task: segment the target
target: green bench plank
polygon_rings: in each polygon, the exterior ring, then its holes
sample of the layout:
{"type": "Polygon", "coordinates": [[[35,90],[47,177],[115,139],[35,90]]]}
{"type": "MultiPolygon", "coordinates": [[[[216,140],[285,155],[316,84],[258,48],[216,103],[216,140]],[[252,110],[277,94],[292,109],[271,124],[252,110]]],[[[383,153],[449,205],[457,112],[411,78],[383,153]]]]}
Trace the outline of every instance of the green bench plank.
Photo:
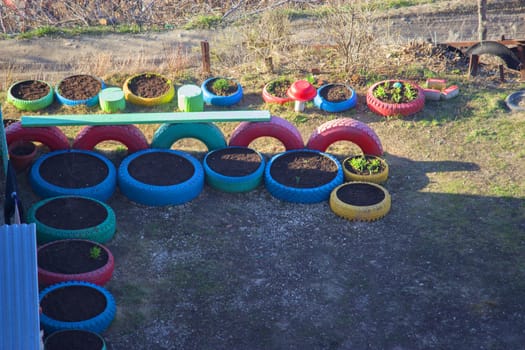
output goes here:
{"type": "Polygon", "coordinates": [[[21,116],[21,125],[25,127],[67,126],[94,125],[113,125],[136,124],[184,123],[201,122],[224,122],[247,121],[270,121],[270,111],[210,111],[208,112],[179,112],[157,113],[134,113],[112,114],[89,114],[26,116],[21,116]]]}

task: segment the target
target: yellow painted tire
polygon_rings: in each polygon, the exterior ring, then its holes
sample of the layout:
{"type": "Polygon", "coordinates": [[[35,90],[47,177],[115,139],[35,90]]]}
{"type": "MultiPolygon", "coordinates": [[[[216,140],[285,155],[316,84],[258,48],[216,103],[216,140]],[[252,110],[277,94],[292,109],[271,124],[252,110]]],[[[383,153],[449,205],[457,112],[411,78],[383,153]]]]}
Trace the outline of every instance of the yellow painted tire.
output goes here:
{"type": "Polygon", "coordinates": [[[391,197],[388,191],[380,185],[374,183],[364,182],[347,182],[336,187],[331,193],[329,203],[331,210],[337,215],[346,219],[354,221],[375,221],[385,216],[390,211],[391,203],[391,197]],[[369,198],[375,197],[372,203],[360,203],[358,199],[358,194],[362,197],[364,192],[374,194],[365,196],[369,198]],[[346,190],[346,195],[351,194],[356,196],[355,202],[351,203],[344,201],[342,195],[346,190]]]}
{"type": "MultiPolygon", "coordinates": [[[[389,172],[389,167],[387,162],[383,158],[375,157],[380,160],[384,167],[383,171],[375,174],[366,174],[368,175],[357,174],[351,171],[347,167],[347,162],[353,157],[348,157],[342,162],[344,176],[346,181],[354,181],[369,182],[379,184],[385,183],[388,178],[389,172]]],[[[371,156],[367,155],[369,157],[371,156]]]]}
{"type": "Polygon", "coordinates": [[[141,74],[134,75],[125,80],[123,85],[123,89],[125,100],[133,104],[141,106],[154,106],[162,104],[168,103],[174,98],[175,94],[175,89],[173,85],[172,81],[163,76],[159,74],[153,73],[143,73],[141,74]],[[144,75],[155,75],[164,78],[169,86],[169,90],[160,96],[152,98],[146,98],[136,95],[131,91],[129,87],[129,83],[135,78],[144,75]]]}

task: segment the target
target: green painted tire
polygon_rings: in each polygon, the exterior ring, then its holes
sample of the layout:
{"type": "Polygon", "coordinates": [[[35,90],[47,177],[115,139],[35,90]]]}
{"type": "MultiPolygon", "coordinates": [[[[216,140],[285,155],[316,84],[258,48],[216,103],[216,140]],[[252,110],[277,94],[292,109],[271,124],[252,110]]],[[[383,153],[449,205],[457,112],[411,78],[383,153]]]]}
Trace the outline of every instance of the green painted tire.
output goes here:
{"type": "Polygon", "coordinates": [[[348,182],[340,185],[333,189],[330,195],[329,204],[332,211],[337,215],[348,220],[355,221],[375,221],[385,216],[390,211],[391,205],[391,197],[388,191],[380,185],[374,183],[362,182],[348,182]],[[351,202],[343,200],[343,195],[342,191],[348,191],[344,196],[351,196],[351,202]]]}
{"type": "Polygon", "coordinates": [[[219,148],[223,148],[227,146],[225,138],[221,130],[214,123],[173,123],[171,124],[163,124],[154,134],[151,144],[151,148],[160,148],[169,149],[177,140],[185,138],[194,138],[203,142],[207,147],[209,152],[219,148]]]}
{"type": "Polygon", "coordinates": [[[123,89],[125,100],[133,104],[141,106],[154,106],[167,103],[173,99],[175,95],[175,90],[172,82],[168,79],[160,74],[154,73],[144,73],[140,74],[137,74],[130,77],[125,81],[123,85],[123,89]],[[148,98],[141,97],[133,93],[130,89],[129,85],[132,80],[143,75],[153,75],[161,77],[165,79],[168,85],[168,91],[158,97],[148,98]]]}
{"type": "MultiPolygon", "coordinates": [[[[111,240],[116,230],[116,218],[113,209],[105,203],[90,197],[76,196],[56,196],[58,197],[47,198],[36,203],[28,209],[27,222],[36,224],[37,238],[38,244],[42,244],[57,240],[68,239],[84,239],[94,241],[100,243],[104,243],[111,240]],[[45,205],[52,201],[59,200],[67,200],[71,198],[75,198],[84,201],[89,201],[98,209],[106,211],[106,217],[95,225],[87,227],[82,226],[82,219],[77,223],[78,227],[71,228],[61,227],[55,227],[47,224],[38,219],[39,210],[44,210],[45,205]]],[[[59,216],[78,215],[73,209],[68,213],[68,208],[64,207],[51,214],[59,216]]]]}
{"type": "Polygon", "coordinates": [[[8,90],[7,101],[20,110],[24,110],[33,111],[43,109],[49,106],[53,102],[54,98],[54,92],[52,87],[49,83],[39,80],[35,80],[37,81],[46,84],[49,89],[48,94],[41,98],[34,100],[27,100],[21,99],[16,97],[13,92],[15,88],[17,88],[21,84],[34,81],[32,80],[25,80],[14,83],[8,90]]]}

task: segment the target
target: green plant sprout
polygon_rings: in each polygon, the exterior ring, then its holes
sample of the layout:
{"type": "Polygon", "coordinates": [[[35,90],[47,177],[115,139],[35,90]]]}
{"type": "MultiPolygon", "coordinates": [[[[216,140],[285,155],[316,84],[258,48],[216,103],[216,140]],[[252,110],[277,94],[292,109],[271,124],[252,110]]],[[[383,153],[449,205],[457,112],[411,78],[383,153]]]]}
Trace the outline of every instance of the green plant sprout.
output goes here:
{"type": "Polygon", "coordinates": [[[222,95],[227,95],[230,89],[230,83],[228,79],[224,78],[220,78],[215,80],[214,81],[212,85],[212,86],[214,90],[222,95]]]}
{"type": "Polygon", "coordinates": [[[373,94],[376,98],[384,102],[397,103],[404,103],[409,102],[417,98],[419,92],[413,86],[408,83],[394,82],[394,83],[388,81],[374,88],[373,94]]]}
{"type": "Polygon", "coordinates": [[[364,156],[358,156],[350,159],[349,162],[351,167],[360,173],[366,173],[373,174],[378,173],[382,170],[382,165],[380,160],[376,158],[368,159],[364,156]]]}
{"type": "Polygon", "coordinates": [[[101,253],[101,248],[97,246],[93,246],[92,248],[91,246],[89,253],[90,251],[90,258],[96,260],[100,257],[101,253]]]}

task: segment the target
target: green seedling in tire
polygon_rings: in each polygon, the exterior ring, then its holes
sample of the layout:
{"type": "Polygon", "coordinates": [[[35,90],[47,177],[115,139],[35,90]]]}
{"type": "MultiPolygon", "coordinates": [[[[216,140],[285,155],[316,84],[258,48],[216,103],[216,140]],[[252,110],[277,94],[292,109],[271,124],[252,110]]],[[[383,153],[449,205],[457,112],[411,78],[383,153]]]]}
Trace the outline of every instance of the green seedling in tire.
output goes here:
{"type": "Polygon", "coordinates": [[[232,86],[229,80],[225,78],[219,78],[214,81],[212,85],[213,90],[219,95],[224,96],[231,94],[232,90],[232,86]]]}
{"type": "Polygon", "coordinates": [[[382,166],[380,160],[376,158],[372,159],[368,159],[364,156],[358,156],[360,157],[355,157],[349,160],[351,167],[360,173],[365,173],[374,174],[380,171],[382,166]]]}
{"type": "Polygon", "coordinates": [[[94,260],[96,260],[100,258],[101,252],[101,248],[97,246],[93,246],[92,248],[91,246],[89,253],[90,251],[90,258],[94,260]]]}

